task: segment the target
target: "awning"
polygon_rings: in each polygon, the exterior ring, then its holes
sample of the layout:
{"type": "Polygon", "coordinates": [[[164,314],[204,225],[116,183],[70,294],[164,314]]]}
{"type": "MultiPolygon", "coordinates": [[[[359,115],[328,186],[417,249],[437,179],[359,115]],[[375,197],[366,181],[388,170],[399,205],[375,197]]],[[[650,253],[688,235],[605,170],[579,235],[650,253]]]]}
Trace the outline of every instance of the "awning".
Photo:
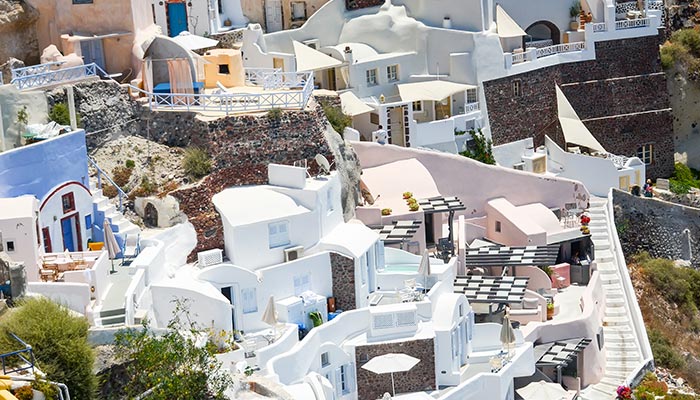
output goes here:
{"type": "Polygon", "coordinates": [[[172,38],[175,42],[190,50],[196,50],[214,47],[219,43],[219,41],[204,37],[196,35],[194,35],[187,31],[183,31],[176,36],[172,38]]]}
{"type": "Polygon", "coordinates": [[[519,37],[527,35],[526,33],[506,12],[500,5],[497,5],[496,12],[496,19],[498,35],[503,38],[519,37]]]}
{"type": "Polygon", "coordinates": [[[560,88],[556,85],[556,90],[558,111],[558,115],[564,136],[566,142],[586,147],[592,150],[607,152],[603,147],[586,127],[582,122],[564,95],[560,88]]]}
{"type": "Polygon", "coordinates": [[[402,101],[410,102],[417,101],[440,101],[456,93],[465,91],[471,89],[476,89],[476,86],[440,80],[429,81],[401,84],[397,85],[402,101]]]}
{"type": "Polygon", "coordinates": [[[325,69],[340,66],[342,62],[297,41],[293,41],[293,44],[296,61],[297,71],[312,71],[325,69]]]}
{"type": "Polygon", "coordinates": [[[373,111],[373,108],[362,102],[352,91],[348,91],[340,94],[341,105],[343,113],[352,117],[358,115],[373,111]]]}

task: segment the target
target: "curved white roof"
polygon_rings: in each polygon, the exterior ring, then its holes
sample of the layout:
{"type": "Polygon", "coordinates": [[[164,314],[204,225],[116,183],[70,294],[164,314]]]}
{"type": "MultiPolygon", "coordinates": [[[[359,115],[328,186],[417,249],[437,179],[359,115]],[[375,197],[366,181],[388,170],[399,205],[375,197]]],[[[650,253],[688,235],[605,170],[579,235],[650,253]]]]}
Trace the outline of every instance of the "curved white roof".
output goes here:
{"type": "Polygon", "coordinates": [[[310,210],[296,203],[294,199],[286,195],[267,188],[259,187],[240,187],[227,189],[213,196],[212,201],[218,211],[232,226],[236,226],[252,224],[257,222],[274,220],[290,216],[310,212],[310,210]]]}
{"type": "Polygon", "coordinates": [[[349,46],[352,51],[354,60],[360,60],[376,57],[379,53],[375,49],[368,45],[363,43],[349,42],[347,43],[341,43],[337,45],[333,46],[328,46],[338,50],[345,58],[345,54],[344,49],[349,46]]]}

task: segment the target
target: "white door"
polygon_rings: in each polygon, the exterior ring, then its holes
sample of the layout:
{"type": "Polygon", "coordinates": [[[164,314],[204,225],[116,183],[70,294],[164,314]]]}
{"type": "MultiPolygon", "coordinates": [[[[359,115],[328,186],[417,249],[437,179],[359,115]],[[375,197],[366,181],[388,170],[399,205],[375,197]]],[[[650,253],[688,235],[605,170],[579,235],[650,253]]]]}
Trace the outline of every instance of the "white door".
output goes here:
{"type": "Polygon", "coordinates": [[[267,32],[274,32],[279,31],[283,29],[282,18],[282,11],[281,0],[265,0],[265,4],[266,24],[267,32]]]}

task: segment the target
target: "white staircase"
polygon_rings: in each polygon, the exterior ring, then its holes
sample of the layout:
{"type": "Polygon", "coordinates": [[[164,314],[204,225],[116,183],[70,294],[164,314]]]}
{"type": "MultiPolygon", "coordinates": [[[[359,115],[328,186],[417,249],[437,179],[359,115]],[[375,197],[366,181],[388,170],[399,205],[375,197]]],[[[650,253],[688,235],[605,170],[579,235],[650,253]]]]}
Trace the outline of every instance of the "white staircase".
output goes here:
{"type": "Polygon", "coordinates": [[[141,231],[139,227],[128,220],[124,216],[116,207],[109,198],[103,195],[102,189],[98,189],[95,183],[91,180],[90,185],[90,189],[93,196],[94,211],[104,213],[105,218],[109,221],[113,231],[124,239],[126,235],[138,235],[141,231]]]}
{"type": "Polygon", "coordinates": [[[599,383],[587,387],[581,394],[581,399],[590,400],[611,400],[616,398],[617,387],[625,383],[630,374],[644,362],[638,337],[630,320],[631,314],[624,287],[621,282],[621,267],[613,253],[616,244],[612,243],[608,228],[608,218],[607,199],[593,198],[590,202],[589,214],[591,218],[590,229],[592,238],[595,248],[595,257],[603,289],[605,305],[604,326],[604,350],[606,362],[604,372],[604,376],[599,383]]]}

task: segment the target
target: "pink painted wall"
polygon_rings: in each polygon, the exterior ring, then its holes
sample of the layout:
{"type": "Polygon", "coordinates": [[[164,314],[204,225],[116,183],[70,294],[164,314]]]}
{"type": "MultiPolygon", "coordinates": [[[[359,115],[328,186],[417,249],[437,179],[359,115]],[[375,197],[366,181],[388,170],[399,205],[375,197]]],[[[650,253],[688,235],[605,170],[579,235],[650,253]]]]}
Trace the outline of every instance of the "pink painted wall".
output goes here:
{"type": "Polygon", "coordinates": [[[531,220],[521,213],[509,202],[502,198],[489,201],[485,207],[487,215],[486,237],[491,240],[509,246],[547,245],[547,241],[546,232],[531,220]],[[496,226],[497,222],[500,222],[500,231],[497,231],[496,226]]]}
{"type": "Polygon", "coordinates": [[[550,177],[484,164],[459,155],[365,142],[352,142],[362,168],[369,168],[395,161],[414,158],[421,162],[431,174],[440,193],[446,196],[454,195],[460,198],[468,210],[456,214],[463,214],[468,218],[486,215],[485,205],[488,200],[499,197],[504,197],[516,206],[538,202],[548,207],[563,207],[565,203],[577,203],[577,208],[587,208],[590,195],[586,188],[579,182],[567,179],[550,177]]]}

